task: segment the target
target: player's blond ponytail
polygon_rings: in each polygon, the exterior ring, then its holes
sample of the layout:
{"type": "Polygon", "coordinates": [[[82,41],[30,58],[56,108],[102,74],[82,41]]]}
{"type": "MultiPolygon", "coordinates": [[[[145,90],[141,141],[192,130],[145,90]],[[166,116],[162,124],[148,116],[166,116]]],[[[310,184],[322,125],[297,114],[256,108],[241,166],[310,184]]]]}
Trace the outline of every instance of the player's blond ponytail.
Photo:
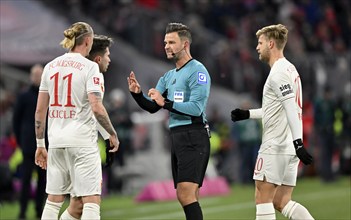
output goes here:
{"type": "Polygon", "coordinates": [[[91,26],[88,24],[84,22],[79,22],[72,24],[69,28],[64,31],[64,35],[65,37],[60,43],[61,46],[66,49],[71,50],[77,45],[79,45],[83,42],[84,36],[88,34],[93,32],[91,26]]]}

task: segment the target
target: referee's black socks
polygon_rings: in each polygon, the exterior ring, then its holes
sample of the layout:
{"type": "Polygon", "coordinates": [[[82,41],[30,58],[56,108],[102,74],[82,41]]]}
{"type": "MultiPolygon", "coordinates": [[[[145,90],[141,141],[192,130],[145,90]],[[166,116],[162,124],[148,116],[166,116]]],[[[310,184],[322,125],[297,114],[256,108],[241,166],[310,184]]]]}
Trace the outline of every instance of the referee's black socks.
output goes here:
{"type": "Polygon", "coordinates": [[[194,202],[192,203],[187,205],[183,207],[186,216],[186,220],[203,220],[203,216],[201,208],[198,202],[194,202]]]}

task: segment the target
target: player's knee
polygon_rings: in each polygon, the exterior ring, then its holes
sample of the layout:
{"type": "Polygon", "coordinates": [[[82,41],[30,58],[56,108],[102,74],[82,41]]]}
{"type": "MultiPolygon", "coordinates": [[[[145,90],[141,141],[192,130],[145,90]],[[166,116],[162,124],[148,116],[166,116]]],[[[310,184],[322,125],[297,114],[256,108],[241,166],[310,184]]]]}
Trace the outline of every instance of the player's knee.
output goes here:
{"type": "Polygon", "coordinates": [[[281,200],[274,199],[273,202],[273,203],[275,210],[280,211],[278,212],[282,212],[282,211],[286,204],[286,202],[284,202],[281,200]]]}
{"type": "Polygon", "coordinates": [[[72,208],[69,209],[69,213],[74,217],[79,219],[81,217],[83,209],[83,203],[81,206],[72,208]]]}
{"type": "Polygon", "coordinates": [[[196,199],[195,193],[192,193],[188,191],[184,190],[177,190],[177,198],[179,202],[180,202],[182,206],[184,206],[188,204],[192,203],[197,200],[196,199]]]}

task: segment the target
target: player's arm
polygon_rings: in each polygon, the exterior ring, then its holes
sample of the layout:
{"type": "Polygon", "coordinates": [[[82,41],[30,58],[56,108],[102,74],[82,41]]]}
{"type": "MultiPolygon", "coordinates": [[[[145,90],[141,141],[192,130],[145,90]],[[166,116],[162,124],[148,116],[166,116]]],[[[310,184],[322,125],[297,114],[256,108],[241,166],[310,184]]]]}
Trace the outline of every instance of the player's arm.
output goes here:
{"type": "Polygon", "coordinates": [[[313,160],[312,156],[308,153],[303,144],[302,139],[302,128],[300,125],[297,111],[296,110],[296,105],[295,101],[293,97],[292,97],[282,101],[282,102],[288,121],[290,129],[292,133],[293,138],[293,142],[296,152],[297,155],[302,162],[307,165],[312,164],[313,160]]]}
{"type": "Polygon", "coordinates": [[[256,109],[252,109],[246,110],[237,108],[231,111],[231,120],[234,122],[249,119],[261,119],[262,117],[262,108],[256,109]]]}
{"type": "Polygon", "coordinates": [[[39,92],[35,114],[35,128],[37,147],[35,154],[35,164],[39,166],[43,169],[47,169],[47,153],[45,143],[45,131],[47,110],[49,105],[49,94],[46,92],[39,92]]]}
{"type": "Polygon", "coordinates": [[[46,119],[47,111],[49,104],[49,94],[46,92],[39,92],[37,103],[37,105],[35,115],[35,127],[36,139],[44,139],[45,137],[45,133],[46,119]]]}
{"type": "Polygon", "coordinates": [[[115,129],[113,127],[107,112],[105,108],[102,103],[102,96],[100,92],[90,92],[92,93],[88,93],[88,99],[92,109],[93,113],[95,116],[100,125],[111,135],[113,135],[117,136],[116,133],[115,129]]]}
{"type": "Polygon", "coordinates": [[[297,108],[296,110],[295,93],[296,91],[293,90],[293,86],[290,81],[286,74],[282,73],[283,74],[277,74],[271,78],[271,84],[274,92],[277,96],[281,102],[287,117],[288,122],[290,129],[292,133],[293,141],[297,157],[306,165],[311,164],[313,160],[312,156],[308,153],[303,144],[302,139],[302,124],[299,118],[297,108]]]}

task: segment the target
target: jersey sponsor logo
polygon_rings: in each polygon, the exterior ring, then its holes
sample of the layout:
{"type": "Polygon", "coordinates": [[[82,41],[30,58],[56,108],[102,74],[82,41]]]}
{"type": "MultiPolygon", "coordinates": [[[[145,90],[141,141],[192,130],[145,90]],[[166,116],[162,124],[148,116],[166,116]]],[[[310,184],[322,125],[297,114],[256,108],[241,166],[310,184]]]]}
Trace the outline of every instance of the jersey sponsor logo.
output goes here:
{"type": "Polygon", "coordinates": [[[100,85],[100,81],[99,77],[93,77],[93,81],[95,85],[100,85]]]}
{"type": "Polygon", "coordinates": [[[285,84],[287,85],[281,85],[279,88],[282,93],[282,96],[285,96],[289,94],[293,93],[293,92],[292,88],[290,84],[285,84]]]}
{"type": "Polygon", "coordinates": [[[200,84],[207,84],[207,78],[206,74],[202,72],[198,72],[198,78],[197,82],[200,84]]]}
{"type": "Polygon", "coordinates": [[[174,94],[174,102],[183,102],[184,100],[184,92],[180,91],[175,91],[174,94]]]}

